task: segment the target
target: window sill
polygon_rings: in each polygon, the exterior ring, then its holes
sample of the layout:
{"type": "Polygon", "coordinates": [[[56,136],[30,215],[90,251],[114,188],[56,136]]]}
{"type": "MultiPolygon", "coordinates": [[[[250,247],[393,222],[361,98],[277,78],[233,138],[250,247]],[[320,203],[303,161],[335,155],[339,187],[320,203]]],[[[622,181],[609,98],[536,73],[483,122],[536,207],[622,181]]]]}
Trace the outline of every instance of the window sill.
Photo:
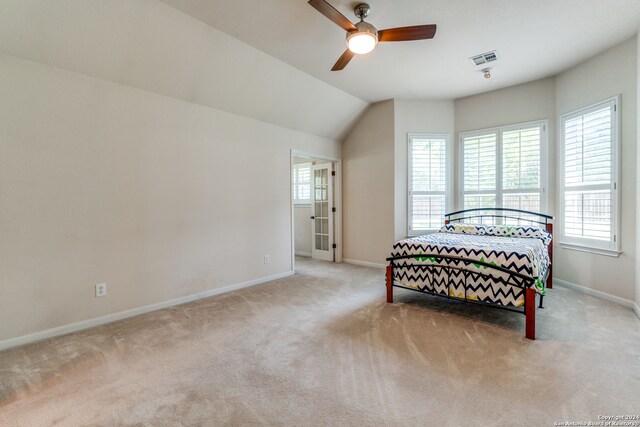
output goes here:
{"type": "Polygon", "coordinates": [[[601,248],[597,248],[570,243],[563,242],[559,242],[560,246],[565,249],[591,253],[612,257],[618,257],[623,251],[601,248]]]}

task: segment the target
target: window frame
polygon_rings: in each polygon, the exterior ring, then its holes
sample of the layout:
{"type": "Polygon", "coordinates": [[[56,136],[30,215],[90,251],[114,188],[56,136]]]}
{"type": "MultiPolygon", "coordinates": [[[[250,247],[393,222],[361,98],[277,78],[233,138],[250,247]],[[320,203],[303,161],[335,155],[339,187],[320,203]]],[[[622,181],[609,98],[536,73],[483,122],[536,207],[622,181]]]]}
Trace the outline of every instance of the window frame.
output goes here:
{"type": "Polygon", "coordinates": [[[297,163],[293,164],[292,177],[292,188],[293,198],[292,196],[294,206],[311,206],[311,194],[313,167],[313,162],[309,161],[310,162],[305,162],[297,163]],[[309,169],[309,199],[298,199],[299,192],[298,189],[301,186],[298,182],[298,178],[299,176],[298,171],[301,167],[307,165],[309,169]]]}
{"type": "MultiPolygon", "coordinates": [[[[407,199],[407,204],[406,208],[407,216],[407,225],[406,234],[410,237],[434,233],[438,231],[440,227],[424,230],[413,230],[412,225],[412,156],[411,146],[413,139],[444,139],[445,143],[445,189],[444,193],[445,199],[445,213],[451,212],[452,158],[452,154],[450,134],[442,133],[429,133],[425,132],[413,133],[407,133],[407,153],[406,157],[407,165],[407,187],[406,191],[407,199]]],[[[430,194],[442,193],[440,192],[423,192],[430,194]]],[[[444,215],[441,222],[444,226],[444,215]]]]}
{"type": "Polygon", "coordinates": [[[562,248],[599,254],[608,256],[617,257],[621,254],[620,231],[621,216],[620,201],[621,164],[620,153],[621,146],[620,129],[620,95],[612,97],[569,112],[559,116],[559,167],[558,171],[559,189],[560,234],[559,243],[562,248]],[[606,241],[581,237],[567,236],[565,232],[565,176],[564,172],[565,166],[565,121],[571,119],[579,117],[602,108],[608,104],[612,108],[611,123],[612,136],[611,141],[611,163],[612,167],[610,188],[611,194],[611,239],[606,241]]]}
{"type": "Polygon", "coordinates": [[[492,134],[496,134],[496,160],[495,189],[496,207],[502,207],[502,199],[505,194],[526,194],[531,189],[505,190],[503,184],[503,134],[507,132],[526,129],[538,126],[541,128],[540,139],[540,213],[544,213],[548,210],[549,204],[549,169],[548,171],[549,155],[548,140],[549,128],[547,119],[538,120],[464,132],[460,132],[459,137],[459,196],[458,205],[460,210],[465,209],[464,204],[464,196],[467,194],[476,194],[481,195],[490,191],[465,191],[464,188],[465,179],[464,174],[464,139],[466,138],[492,134]]]}

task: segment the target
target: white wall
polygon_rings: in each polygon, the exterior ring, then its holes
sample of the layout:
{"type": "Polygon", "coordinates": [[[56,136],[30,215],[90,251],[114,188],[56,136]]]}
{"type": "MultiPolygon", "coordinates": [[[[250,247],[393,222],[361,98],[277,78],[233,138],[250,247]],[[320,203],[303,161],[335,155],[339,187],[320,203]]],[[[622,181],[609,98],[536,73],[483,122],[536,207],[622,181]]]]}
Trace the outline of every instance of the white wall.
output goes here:
{"type": "MultiPolygon", "coordinates": [[[[395,186],[394,191],[395,215],[395,241],[407,237],[407,183],[408,163],[408,133],[432,133],[449,135],[451,148],[455,145],[454,128],[454,100],[394,100],[394,109],[395,148],[394,152],[395,162],[395,186]]],[[[453,151],[450,151],[451,161],[453,158],[453,151]]],[[[451,170],[451,178],[453,178],[453,170],[451,170]]],[[[449,165],[453,167],[453,160],[449,165]]]]}
{"type": "MultiPolygon", "coordinates": [[[[311,256],[313,243],[312,222],[311,218],[314,214],[311,204],[294,205],[293,209],[294,213],[294,243],[296,255],[307,256],[311,256]]],[[[293,164],[306,163],[310,163],[314,165],[333,163],[328,160],[309,157],[293,157],[293,164]]],[[[334,187],[334,194],[341,194],[336,188],[337,183],[335,177],[333,177],[334,187]]],[[[334,206],[340,205],[337,200],[333,200],[334,206]]],[[[336,227],[335,233],[339,233],[339,227],[336,227]]],[[[336,242],[341,240],[335,235],[336,242]]],[[[338,167],[333,164],[334,170],[338,167]]]]}
{"type": "Polygon", "coordinates": [[[55,3],[44,0],[9,0],[0,3],[0,261],[0,341],[80,321],[291,271],[290,149],[340,158],[340,139],[368,104],[155,0],[126,1],[70,0],[55,3]],[[108,297],[95,299],[93,285],[107,281],[108,297]],[[271,264],[263,264],[263,254],[271,254],[271,264]]]}
{"type": "Polygon", "coordinates": [[[0,340],[246,281],[291,271],[290,149],[295,149],[340,158],[340,146],[337,142],[176,99],[0,54],[0,293],[0,340]],[[108,297],[94,298],[94,283],[107,282],[108,297]],[[263,264],[263,254],[271,254],[271,264],[263,264]]]}
{"type": "Polygon", "coordinates": [[[394,101],[390,100],[371,105],[342,144],[343,175],[343,241],[344,247],[343,256],[345,260],[354,260],[375,263],[384,263],[394,241],[394,101]]]}
{"type": "Polygon", "coordinates": [[[311,205],[294,205],[294,235],[295,253],[299,255],[310,256],[312,251],[312,219],[311,221],[312,212],[311,205]]]}
{"type": "Polygon", "coordinates": [[[332,139],[342,140],[367,103],[294,68],[157,0],[69,0],[59,1],[37,0],[5,0],[0,3],[0,51],[23,58],[207,106],[332,139]],[[308,113],[312,104],[313,114],[308,113]]]}
{"type": "MultiPolygon", "coordinates": [[[[554,275],[561,279],[620,297],[633,300],[635,291],[636,259],[636,195],[637,119],[637,53],[636,38],[634,37],[556,76],[556,112],[558,116],[619,94],[621,95],[620,117],[621,123],[621,140],[622,178],[619,186],[621,206],[621,226],[620,241],[623,254],[616,258],[564,249],[556,245],[554,275]]],[[[559,221],[555,230],[562,231],[559,221]]]]}
{"type": "MultiPolygon", "coordinates": [[[[294,245],[296,254],[306,256],[310,256],[312,249],[312,226],[311,219],[312,213],[311,204],[305,205],[293,205],[294,225],[294,245]]],[[[314,163],[313,159],[302,157],[293,157],[293,164],[308,163],[314,163]]]]}

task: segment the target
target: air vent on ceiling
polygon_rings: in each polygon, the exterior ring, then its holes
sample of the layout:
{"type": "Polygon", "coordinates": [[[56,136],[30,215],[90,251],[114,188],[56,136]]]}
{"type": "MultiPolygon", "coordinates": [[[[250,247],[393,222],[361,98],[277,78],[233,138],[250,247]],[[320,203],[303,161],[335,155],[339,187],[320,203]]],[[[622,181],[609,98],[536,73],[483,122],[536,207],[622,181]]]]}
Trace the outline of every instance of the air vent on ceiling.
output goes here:
{"type": "Polygon", "coordinates": [[[474,63],[477,66],[485,64],[491,62],[498,60],[496,51],[491,51],[478,55],[476,55],[470,58],[474,63]]]}

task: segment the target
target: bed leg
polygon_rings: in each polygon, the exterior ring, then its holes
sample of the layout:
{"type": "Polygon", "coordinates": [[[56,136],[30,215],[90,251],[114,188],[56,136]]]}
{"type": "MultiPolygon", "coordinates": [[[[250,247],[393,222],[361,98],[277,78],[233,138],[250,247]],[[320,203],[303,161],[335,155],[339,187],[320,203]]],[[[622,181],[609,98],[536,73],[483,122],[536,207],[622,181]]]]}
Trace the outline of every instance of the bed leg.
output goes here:
{"type": "Polygon", "coordinates": [[[536,298],[536,294],[535,290],[531,288],[527,288],[526,291],[525,313],[526,319],[526,338],[533,340],[535,340],[535,320],[536,298]]]}
{"type": "Polygon", "coordinates": [[[389,264],[386,268],[386,278],[387,298],[387,302],[389,303],[393,303],[393,287],[392,268],[389,264]]]}

